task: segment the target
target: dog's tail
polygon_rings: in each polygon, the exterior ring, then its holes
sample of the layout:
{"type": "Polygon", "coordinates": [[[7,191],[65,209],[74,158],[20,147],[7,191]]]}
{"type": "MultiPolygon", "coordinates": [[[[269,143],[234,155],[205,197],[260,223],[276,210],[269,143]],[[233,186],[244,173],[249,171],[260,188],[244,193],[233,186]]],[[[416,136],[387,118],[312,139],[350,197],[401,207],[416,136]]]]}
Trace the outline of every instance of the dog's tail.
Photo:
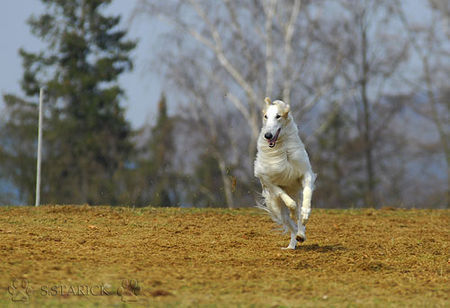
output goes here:
{"type": "Polygon", "coordinates": [[[281,228],[280,228],[282,232],[287,232],[289,231],[287,226],[283,223],[281,216],[281,214],[275,210],[275,207],[270,204],[267,204],[267,199],[262,195],[261,194],[259,200],[256,200],[256,208],[258,208],[268,213],[272,220],[277,224],[281,226],[281,228]]]}

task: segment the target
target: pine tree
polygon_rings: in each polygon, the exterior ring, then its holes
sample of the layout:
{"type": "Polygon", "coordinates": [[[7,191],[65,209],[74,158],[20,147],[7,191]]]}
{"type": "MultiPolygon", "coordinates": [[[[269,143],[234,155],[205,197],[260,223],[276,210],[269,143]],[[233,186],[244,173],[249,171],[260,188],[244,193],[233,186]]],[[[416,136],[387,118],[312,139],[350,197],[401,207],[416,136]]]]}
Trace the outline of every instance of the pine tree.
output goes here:
{"type": "MultiPolygon", "coordinates": [[[[44,135],[43,178],[43,201],[59,203],[117,203],[118,183],[114,180],[132,150],[130,139],[131,129],[124,117],[124,111],[120,104],[123,92],[116,79],[124,72],[132,69],[132,63],[129,54],[135,47],[136,43],[125,38],[126,32],[118,29],[120,16],[104,16],[101,11],[112,1],[96,0],[41,0],[45,6],[45,13],[37,17],[33,16],[28,20],[32,33],[47,44],[47,48],[37,53],[31,53],[21,49],[20,54],[23,60],[24,73],[21,83],[22,88],[27,98],[23,99],[13,95],[4,96],[9,109],[25,114],[29,108],[34,108],[39,88],[43,86],[46,91],[45,106],[46,114],[44,135]]],[[[30,181],[28,175],[26,180],[17,180],[14,184],[20,188],[26,188],[27,194],[26,201],[30,200],[30,190],[25,182],[30,181]]],[[[33,156],[35,146],[32,138],[27,135],[27,155],[33,156]]],[[[11,117],[6,126],[15,125],[14,121],[11,117]]],[[[36,167],[26,166],[32,170],[36,167]]]]}
{"type": "Polygon", "coordinates": [[[4,112],[0,129],[0,180],[4,181],[5,185],[12,185],[17,191],[17,196],[12,198],[8,197],[5,201],[11,201],[14,199],[30,204],[34,202],[35,179],[36,165],[36,155],[35,142],[37,134],[37,105],[5,94],[4,99],[6,106],[4,112]]]}
{"type": "Polygon", "coordinates": [[[223,186],[223,182],[221,176],[221,172],[216,158],[209,153],[208,149],[200,155],[199,162],[195,165],[194,176],[195,180],[193,189],[189,197],[192,204],[198,207],[220,207],[226,205],[226,199],[223,186]]]}
{"type": "Polygon", "coordinates": [[[348,174],[354,171],[354,152],[358,152],[352,150],[352,145],[353,141],[350,136],[350,124],[349,119],[344,112],[341,107],[335,104],[330,112],[320,119],[322,123],[326,123],[325,128],[318,138],[318,148],[315,152],[313,164],[321,167],[320,178],[317,188],[317,196],[326,196],[326,202],[318,205],[322,207],[340,207],[347,206],[351,203],[356,203],[358,199],[362,198],[355,188],[356,184],[353,177],[348,174]]]}
{"type": "Polygon", "coordinates": [[[152,195],[150,199],[150,204],[156,206],[169,206],[173,205],[175,192],[172,188],[173,182],[175,177],[171,168],[173,155],[175,150],[173,138],[173,122],[167,113],[167,104],[165,95],[163,93],[158,104],[158,113],[157,122],[151,131],[151,135],[148,146],[150,151],[149,156],[149,160],[147,163],[150,169],[148,179],[150,184],[152,195]]]}

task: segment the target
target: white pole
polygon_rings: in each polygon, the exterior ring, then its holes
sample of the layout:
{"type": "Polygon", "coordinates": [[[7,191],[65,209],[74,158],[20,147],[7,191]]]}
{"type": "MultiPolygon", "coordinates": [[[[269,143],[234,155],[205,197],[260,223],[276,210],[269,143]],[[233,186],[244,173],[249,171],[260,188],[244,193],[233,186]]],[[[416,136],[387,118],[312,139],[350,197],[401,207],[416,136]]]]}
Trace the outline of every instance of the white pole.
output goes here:
{"type": "Polygon", "coordinates": [[[35,206],[39,206],[40,202],[40,194],[41,172],[41,158],[42,136],[42,125],[43,93],[43,88],[40,88],[39,105],[39,109],[38,130],[38,139],[37,160],[37,164],[36,185],[36,193],[35,206]]]}

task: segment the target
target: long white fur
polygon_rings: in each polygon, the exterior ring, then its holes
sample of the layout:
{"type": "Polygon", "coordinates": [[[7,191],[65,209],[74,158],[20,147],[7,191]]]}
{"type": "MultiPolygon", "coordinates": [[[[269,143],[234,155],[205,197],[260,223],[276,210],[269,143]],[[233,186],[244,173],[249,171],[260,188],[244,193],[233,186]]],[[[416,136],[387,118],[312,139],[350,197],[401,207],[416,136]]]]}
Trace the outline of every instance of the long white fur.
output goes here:
{"type": "Polygon", "coordinates": [[[264,209],[268,211],[273,220],[291,232],[291,240],[286,249],[295,249],[298,241],[306,241],[305,226],[311,211],[311,201],[316,175],[312,170],[308,155],[298,133],[297,127],[290,112],[290,106],[278,99],[272,103],[266,98],[266,107],[264,111],[263,125],[257,143],[257,154],[254,166],[254,175],[260,179],[265,205],[264,209]],[[269,147],[268,141],[264,136],[268,131],[274,135],[281,128],[278,138],[274,147],[269,147]],[[303,196],[302,205],[300,209],[299,192],[303,187],[303,196]]]}

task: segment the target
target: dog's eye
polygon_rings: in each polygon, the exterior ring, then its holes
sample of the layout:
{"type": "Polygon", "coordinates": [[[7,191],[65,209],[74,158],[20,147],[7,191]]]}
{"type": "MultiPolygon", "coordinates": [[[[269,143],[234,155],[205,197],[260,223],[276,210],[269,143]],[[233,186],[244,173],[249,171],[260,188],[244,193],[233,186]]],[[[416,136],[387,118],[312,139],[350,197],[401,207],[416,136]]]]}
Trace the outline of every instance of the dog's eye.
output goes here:
{"type": "Polygon", "coordinates": [[[276,116],[277,120],[278,119],[281,117],[278,113],[276,116]]]}
{"type": "Polygon", "coordinates": [[[267,115],[264,115],[264,118],[267,119],[268,118],[267,115]]]}

